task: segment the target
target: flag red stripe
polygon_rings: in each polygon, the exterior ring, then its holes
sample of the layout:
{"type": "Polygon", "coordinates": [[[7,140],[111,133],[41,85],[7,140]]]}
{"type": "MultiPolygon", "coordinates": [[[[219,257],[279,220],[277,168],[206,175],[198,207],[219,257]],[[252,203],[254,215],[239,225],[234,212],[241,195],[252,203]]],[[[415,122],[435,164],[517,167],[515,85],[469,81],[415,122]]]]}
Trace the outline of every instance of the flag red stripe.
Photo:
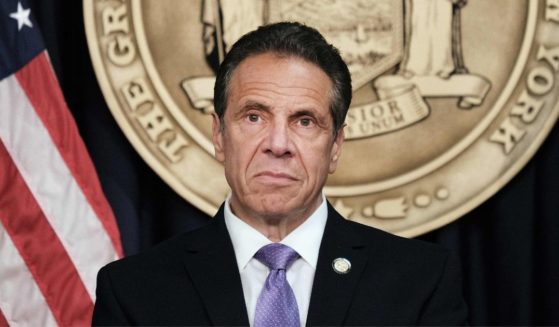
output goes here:
{"type": "Polygon", "coordinates": [[[51,68],[46,52],[42,52],[16,74],[17,79],[39,117],[49,132],[54,143],[68,167],[76,182],[80,187],[93,210],[97,215],[110,238],[118,255],[122,258],[123,254],[119,232],[112,210],[104,196],[93,164],[82,140],[79,136],[79,132],[58,85],[56,78],[51,68]]]}
{"type": "Polygon", "coordinates": [[[2,142],[0,142],[0,165],[1,169],[0,180],[0,219],[5,228],[29,269],[46,300],[55,318],[60,325],[90,325],[93,303],[78,273],[64,248],[20,174],[2,142]]]}
{"type": "Polygon", "coordinates": [[[1,310],[0,311],[0,327],[9,326],[9,325],[1,310]]]}
{"type": "Polygon", "coordinates": [[[58,325],[42,292],[22,257],[1,221],[0,222],[0,244],[2,260],[0,267],[0,309],[5,318],[9,323],[20,324],[24,322],[30,326],[56,326],[58,325]]]}

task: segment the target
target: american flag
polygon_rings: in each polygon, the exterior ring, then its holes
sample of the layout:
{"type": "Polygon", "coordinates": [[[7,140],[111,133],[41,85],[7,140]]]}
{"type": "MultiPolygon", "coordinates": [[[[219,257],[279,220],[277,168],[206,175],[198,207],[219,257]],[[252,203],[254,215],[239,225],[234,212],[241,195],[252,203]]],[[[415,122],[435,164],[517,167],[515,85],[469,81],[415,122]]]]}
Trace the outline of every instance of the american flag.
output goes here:
{"type": "Polygon", "coordinates": [[[111,209],[102,192],[95,169],[64,99],[43,44],[41,34],[27,2],[22,0],[0,0],[0,325],[51,326],[90,325],[95,294],[96,274],[100,267],[122,256],[119,232],[111,209]]]}

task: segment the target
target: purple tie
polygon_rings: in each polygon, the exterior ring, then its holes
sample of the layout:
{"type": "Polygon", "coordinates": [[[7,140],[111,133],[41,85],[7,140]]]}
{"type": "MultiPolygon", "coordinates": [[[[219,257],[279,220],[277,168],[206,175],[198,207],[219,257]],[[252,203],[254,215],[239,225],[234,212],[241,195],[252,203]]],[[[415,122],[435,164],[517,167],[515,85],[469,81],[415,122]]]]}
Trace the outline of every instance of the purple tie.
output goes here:
{"type": "Polygon", "coordinates": [[[293,291],[286,278],[286,269],[299,257],[298,253],[288,246],[278,243],[272,243],[263,247],[256,253],[254,257],[268,267],[270,271],[263,288],[258,298],[256,306],[254,324],[255,327],[271,326],[300,326],[300,321],[298,307],[293,291]]]}

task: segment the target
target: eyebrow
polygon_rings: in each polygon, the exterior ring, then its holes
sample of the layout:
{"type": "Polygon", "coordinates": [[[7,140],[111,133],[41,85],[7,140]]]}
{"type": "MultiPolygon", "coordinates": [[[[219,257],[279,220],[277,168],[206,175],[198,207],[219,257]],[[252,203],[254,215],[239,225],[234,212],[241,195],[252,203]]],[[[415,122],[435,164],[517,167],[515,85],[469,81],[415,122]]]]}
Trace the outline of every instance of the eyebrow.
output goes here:
{"type": "Polygon", "coordinates": [[[308,116],[313,117],[317,117],[317,115],[314,111],[306,109],[302,109],[294,112],[291,116],[295,117],[308,116]]]}
{"type": "Polygon", "coordinates": [[[260,110],[269,111],[270,109],[271,108],[267,105],[255,101],[249,100],[242,106],[242,110],[240,111],[256,110],[260,110]]]}
{"type": "Polygon", "coordinates": [[[263,103],[252,100],[248,100],[247,102],[243,104],[240,108],[240,110],[236,111],[233,115],[238,118],[244,116],[248,111],[253,110],[269,112],[271,110],[270,106],[263,104],[263,103]]]}

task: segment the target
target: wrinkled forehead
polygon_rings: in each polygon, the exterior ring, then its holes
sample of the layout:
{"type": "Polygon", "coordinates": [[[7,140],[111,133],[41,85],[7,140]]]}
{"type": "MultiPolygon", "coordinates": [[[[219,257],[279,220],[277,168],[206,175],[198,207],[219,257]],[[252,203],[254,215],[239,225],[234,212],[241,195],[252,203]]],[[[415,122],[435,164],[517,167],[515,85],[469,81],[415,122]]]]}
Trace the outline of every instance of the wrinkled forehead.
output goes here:
{"type": "Polygon", "coordinates": [[[308,102],[313,105],[329,108],[329,96],[332,84],[328,76],[317,66],[298,58],[279,58],[273,54],[264,54],[252,57],[241,63],[232,77],[229,97],[229,102],[233,101],[237,102],[247,97],[254,96],[286,103],[308,102]]]}
{"type": "Polygon", "coordinates": [[[273,83],[285,88],[304,88],[311,92],[316,91],[318,96],[327,101],[326,107],[331,108],[333,93],[333,82],[330,76],[318,65],[300,56],[278,52],[264,52],[251,55],[241,61],[231,72],[228,78],[226,94],[228,102],[231,98],[232,92],[247,87],[246,83],[258,81],[264,83],[273,83]]]}

